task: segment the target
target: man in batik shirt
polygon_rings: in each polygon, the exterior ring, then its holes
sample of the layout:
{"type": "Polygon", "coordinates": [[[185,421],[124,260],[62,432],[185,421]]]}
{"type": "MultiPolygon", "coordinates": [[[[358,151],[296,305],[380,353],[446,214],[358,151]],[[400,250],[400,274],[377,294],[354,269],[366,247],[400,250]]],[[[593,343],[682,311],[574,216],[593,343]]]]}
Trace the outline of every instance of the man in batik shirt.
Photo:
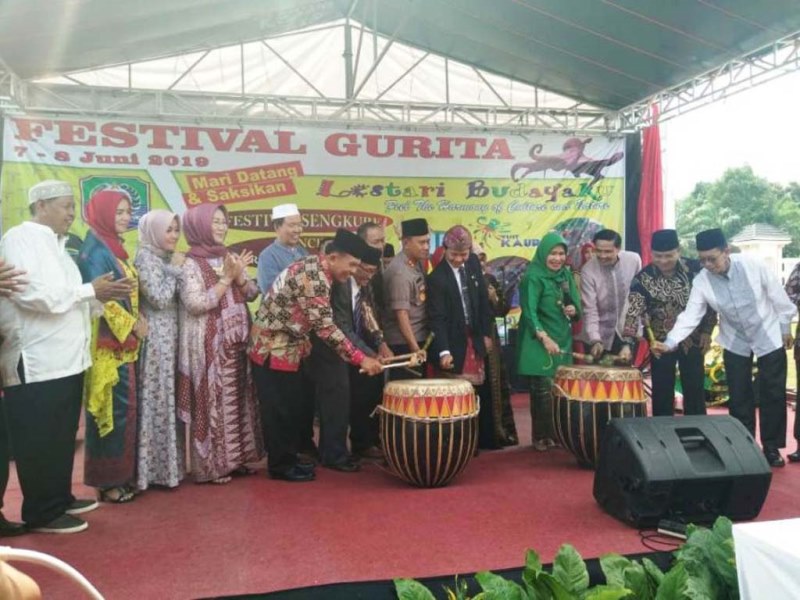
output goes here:
{"type": "MultiPolygon", "coordinates": [[[[636,275],[631,284],[623,333],[624,346],[621,352],[621,357],[630,359],[640,321],[644,321],[645,331],[653,334],[655,340],[663,341],[674,324],[677,317],[686,307],[694,278],[702,268],[698,260],[681,258],[678,236],[675,230],[666,229],[654,232],[651,240],[652,262],[636,275]]],[[[674,408],[675,368],[679,365],[683,395],[683,413],[689,415],[706,414],[704,382],[704,357],[710,345],[711,336],[717,320],[716,312],[708,308],[702,321],[692,334],[681,343],[679,351],[653,358],[651,363],[653,416],[672,416],[674,408]]]]}
{"type": "Polygon", "coordinates": [[[310,354],[311,344],[309,336],[312,332],[337,352],[341,358],[373,376],[382,372],[382,365],[378,360],[367,356],[353,345],[334,322],[330,299],[332,282],[345,281],[354,274],[365,248],[364,241],[354,234],[340,228],[324,255],[307,257],[292,264],[279,275],[257,313],[251,333],[250,356],[255,365],[254,376],[258,392],[265,438],[268,449],[268,473],[272,478],[290,481],[309,481],[315,479],[312,463],[297,463],[298,426],[296,398],[302,393],[301,363],[310,354]]]}

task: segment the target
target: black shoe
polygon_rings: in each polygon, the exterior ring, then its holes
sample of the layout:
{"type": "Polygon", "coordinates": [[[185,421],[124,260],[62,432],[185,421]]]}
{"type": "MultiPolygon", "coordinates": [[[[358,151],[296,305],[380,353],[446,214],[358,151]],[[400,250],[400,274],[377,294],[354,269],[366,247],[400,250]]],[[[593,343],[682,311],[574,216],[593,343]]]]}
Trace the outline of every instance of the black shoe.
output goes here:
{"type": "Polygon", "coordinates": [[[768,463],[772,467],[785,467],[785,462],[778,450],[773,449],[769,449],[764,451],[764,455],[768,463]]]}
{"type": "Polygon", "coordinates": [[[98,501],[93,499],[75,499],[66,510],[65,513],[73,516],[92,511],[98,508],[100,505],[98,501]]]}
{"type": "Polygon", "coordinates": [[[24,524],[9,521],[0,513],[0,537],[12,537],[21,535],[27,532],[24,524]]]}
{"type": "Polygon", "coordinates": [[[44,525],[36,527],[31,527],[30,531],[43,533],[66,534],[77,533],[88,529],[88,523],[79,518],[65,513],[52,521],[44,525]]]}
{"type": "Polygon", "coordinates": [[[787,455],[787,459],[792,463],[796,463],[800,462],[800,447],[796,451],[792,453],[787,455]]]}
{"type": "Polygon", "coordinates": [[[285,471],[269,471],[269,476],[273,479],[282,480],[292,482],[302,482],[313,481],[315,477],[314,473],[306,471],[295,466],[285,471]]]}
{"type": "Polygon", "coordinates": [[[294,469],[295,468],[300,471],[313,474],[316,466],[313,462],[302,462],[298,461],[295,465],[294,469]]]}
{"type": "Polygon", "coordinates": [[[349,472],[347,473],[357,472],[361,470],[361,465],[358,463],[351,460],[347,460],[341,463],[331,464],[324,464],[323,466],[326,468],[343,472],[349,472]]]}

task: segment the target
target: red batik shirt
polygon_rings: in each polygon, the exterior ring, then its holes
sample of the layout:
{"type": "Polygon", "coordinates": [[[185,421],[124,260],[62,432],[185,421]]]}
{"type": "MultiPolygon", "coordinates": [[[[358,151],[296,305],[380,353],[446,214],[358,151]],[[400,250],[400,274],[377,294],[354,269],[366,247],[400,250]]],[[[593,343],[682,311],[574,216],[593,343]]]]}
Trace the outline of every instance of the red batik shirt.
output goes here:
{"type": "Polygon", "coordinates": [[[334,322],[330,299],[332,279],[326,260],[317,256],[309,256],[293,263],[279,275],[268,292],[256,314],[251,332],[249,355],[254,362],[263,365],[267,361],[271,369],[283,371],[297,371],[302,360],[309,355],[311,347],[309,334],[313,332],[340,355],[343,360],[359,366],[366,355],[353,345],[334,322]]]}

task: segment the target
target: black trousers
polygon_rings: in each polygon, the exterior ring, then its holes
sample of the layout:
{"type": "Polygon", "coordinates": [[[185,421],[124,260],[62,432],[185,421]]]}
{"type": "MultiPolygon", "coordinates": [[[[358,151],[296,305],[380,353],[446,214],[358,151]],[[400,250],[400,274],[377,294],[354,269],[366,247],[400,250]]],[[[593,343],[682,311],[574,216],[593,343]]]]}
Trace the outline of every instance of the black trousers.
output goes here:
{"type": "MultiPolygon", "coordinates": [[[[796,403],[795,410],[795,417],[793,433],[795,439],[800,445],[800,410],[797,409],[800,408],[800,402],[796,403]]],[[[800,394],[800,360],[795,359],[795,364],[797,376],[797,384],[796,393],[800,394]]]]}
{"type": "Polygon", "coordinates": [[[379,429],[379,420],[377,416],[370,417],[374,410],[381,402],[384,379],[383,375],[371,376],[359,373],[358,367],[350,366],[349,370],[350,380],[350,439],[352,452],[360,452],[374,446],[380,446],[379,429]]]}
{"type": "MultiPolygon", "coordinates": [[[[757,359],[758,373],[759,425],[762,447],[766,450],[774,450],[785,447],[787,423],[786,393],[787,365],[786,351],[782,347],[757,359]]],[[[752,371],[753,355],[744,357],[725,350],[723,354],[724,363],[729,392],[729,414],[742,422],[751,434],[755,437],[755,398],[752,371]]]]}
{"type": "Polygon", "coordinates": [[[318,405],[316,401],[315,392],[315,384],[309,360],[305,360],[301,365],[300,371],[302,378],[302,392],[296,399],[297,405],[298,447],[298,451],[312,454],[317,450],[314,441],[314,420],[318,405]]]}
{"type": "Polygon", "coordinates": [[[675,352],[663,354],[661,358],[652,357],[651,362],[653,416],[672,416],[674,412],[674,392],[676,376],[676,363],[679,367],[683,394],[683,411],[685,415],[706,415],[704,380],[704,357],[698,346],[693,346],[687,353],[680,346],[675,352]]]}
{"type": "Polygon", "coordinates": [[[278,473],[287,471],[296,465],[300,431],[300,400],[304,392],[303,374],[299,371],[295,372],[278,371],[253,363],[253,375],[258,395],[264,438],[268,453],[267,467],[270,472],[278,473]]]}
{"type": "Polygon", "coordinates": [[[79,421],[82,396],[83,373],[68,377],[43,382],[25,383],[5,389],[4,407],[9,436],[23,495],[22,518],[28,525],[34,527],[43,525],[62,515],[75,499],[71,492],[71,485],[76,438],[79,421]]]}
{"type": "MultiPolygon", "coordinates": [[[[388,378],[390,381],[395,380],[412,379],[416,377],[403,368],[394,368],[392,369],[388,369],[388,378]]],[[[410,353],[411,351],[410,347],[406,344],[390,344],[390,348],[395,355],[402,355],[410,353]]],[[[418,373],[421,378],[426,376],[427,363],[416,367],[406,367],[409,369],[418,373]]],[[[418,342],[418,346],[421,347],[425,342],[418,342]]],[[[437,356],[434,364],[438,364],[438,358],[437,356]]],[[[430,356],[428,360],[432,360],[430,356]]]]}
{"type": "Polygon", "coordinates": [[[312,351],[309,363],[315,384],[315,394],[320,417],[320,427],[319,450],[321,462],[326,465],[340,464],[348,460],[347,437],[350,418],[350,398],[349,365],[332,349],[314,335],[312,341],[312,351]]]}
{"type": "Polygon", "coordinates": [[[8,435],[2,391],[0,391],[0,509],[3,509],[3,501],[9,478],[10,442],[8,435]]]}

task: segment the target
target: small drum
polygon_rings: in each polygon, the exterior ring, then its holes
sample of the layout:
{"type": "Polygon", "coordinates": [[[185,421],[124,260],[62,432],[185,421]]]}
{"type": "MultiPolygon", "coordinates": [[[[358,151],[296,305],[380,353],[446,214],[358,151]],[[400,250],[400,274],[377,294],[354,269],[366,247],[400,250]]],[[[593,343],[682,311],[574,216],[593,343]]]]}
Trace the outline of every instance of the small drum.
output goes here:
{"type": "Polygon", "coordinates": [[[392,471],[403,480],[421,487],[437,487],[446,485],[455,477],[462,472],[474,454],[477,444],[479,402],[470,383],[462,380],[452,379],[428,379],[389,381],[384,388],[383,403],[379,406],[381,441],[385,457],[392,471]]]}
{"type": "Polygon", "coordinates": [[[641,372],[634,368],[569,365],[559,367],[556,372],[553,387],[554,402],[553,407],[554,428],[558,440],[575,455],[580,466],[595,468],[601,441],[609,420],[613,418],[644,417],[647,412],[641,372]]]}

